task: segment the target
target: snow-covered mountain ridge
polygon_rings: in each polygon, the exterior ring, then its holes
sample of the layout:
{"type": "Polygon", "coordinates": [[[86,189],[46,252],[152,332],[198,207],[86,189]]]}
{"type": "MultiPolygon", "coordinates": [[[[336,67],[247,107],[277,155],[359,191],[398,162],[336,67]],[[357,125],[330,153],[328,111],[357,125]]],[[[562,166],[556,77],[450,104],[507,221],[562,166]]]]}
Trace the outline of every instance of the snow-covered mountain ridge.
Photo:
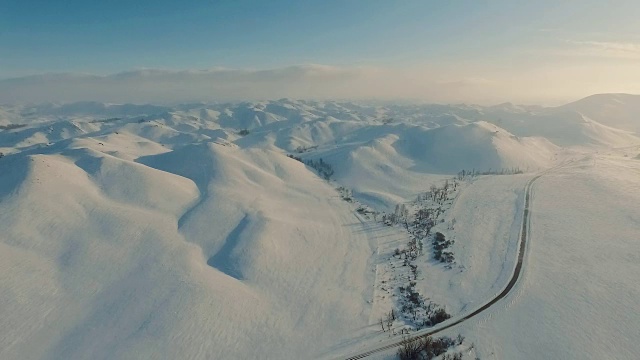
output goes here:
{"type": "MultiPolygon", "coordinates": [[[[310,358],[335,353],[360,341],[377,341],[379,316],[391,302],[374,286],[384,286],[379,253],[386,244],[406,244],[410,235],[400,226],[385,226],[358,210],[362,205],[380,213],[392,213],[395,205],[415,203],[417,197],[461,173],[506,173],[514,175],[481,177],[467,183],[455,197],[428,206],[448,206],[437,229],[456,241],[452,248],[458,263],[448,271],[425,255],[419,269],[427,269],[429,282],[416,286],[453,315],[478,302],[505,279],[514,249],[510,241],[521,202],[522,186],[532,174],[581,153],[625,148],[631,163],[640,151],[640,140],[631,130],[615,126],[634,122],[622,109],[623,119],[607,118],[580,104],[557,108],[503,104],[491,107],[471,105],[370,105],[348,102],[285,100],[216,104],[195,103],[171,106],[83,103],[0,106],[0,295],[0,359],[263,358],[310,358]],[[346,201],[335,188],[347,189],[355,201],[346,201]]],[[[638,98],[625,98],[625,106],[638,98]]]]}

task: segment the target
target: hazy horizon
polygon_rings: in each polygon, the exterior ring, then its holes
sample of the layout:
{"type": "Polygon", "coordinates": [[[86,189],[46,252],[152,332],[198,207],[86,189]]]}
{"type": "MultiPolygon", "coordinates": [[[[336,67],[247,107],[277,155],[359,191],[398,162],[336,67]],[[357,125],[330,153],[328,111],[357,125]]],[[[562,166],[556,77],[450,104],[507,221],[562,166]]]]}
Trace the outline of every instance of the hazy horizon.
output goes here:
{"type": "Polygon", "coordinates": [[[547,0],[533,3],[498,0],[442,2],[410,0],[400,4],[381,1],[312,1],[302,4],[290,1],[261,2],[255,1],[193,2],[178,4],[168,1],[90,3],[74,0],[62,8],[53,3],[34,1],[8,1],[0,15],[0,103],[96,101],[113,102],[169,102],[274,99],[278,98],[410,100],[437,103],[474,103],[486,105],[508,102],[528,104],[558,105],[599,93],[640,93],[640,25],[634,18],[640,11],[640,4],[630,0],[564,2],[560,4],[547,0]]]}
{"type": "Polygon", "coordinates": [[[166,105],[193,102],[227,102],[273,100],[284,98],[303,100],[326,100],[345,101],[431,103],[436,104],[475,104],[487,106],[509,103],[520,105],[560,106],[597,94],[628,94],[635,95],[640,92],[619,91],[612,87],[611,91],[585,90],[574,95],[558,96],[551,95],[510,96],[508,86],[479,79],[463,79],[458,81],[431,80],[422,82],[408,81],[407,73],[386,71],[373,68],[342,68],[314,64],[275,69],[257,70],[218,69],[177,71],[162,69],[147,69],[123,72],[107,75],[99,75],[83,73],[48,73],[0,80],[0,103],[7,104],[45,103],[52,102],[67,103],[89,101],[112,103],[138,103],[166,105]],[[487,92],[491,86],[498,91],[487,92]]]}

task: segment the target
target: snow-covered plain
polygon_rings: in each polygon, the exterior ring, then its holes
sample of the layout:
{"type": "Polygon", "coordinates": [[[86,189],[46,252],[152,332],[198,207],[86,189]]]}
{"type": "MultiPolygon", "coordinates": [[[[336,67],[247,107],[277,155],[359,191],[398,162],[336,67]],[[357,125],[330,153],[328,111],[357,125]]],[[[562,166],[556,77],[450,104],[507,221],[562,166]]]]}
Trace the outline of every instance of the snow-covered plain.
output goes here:
{"type": "MultiPolygon", "coordinates": [[[[525,107],[506,104],[493,107],[462,105],[368,105],[283,99],[255,103],[178,105],[174,107],[88,103],[0,106],[0,256],[0,359],[172,359],[245,358],[286,359],[333,357],[389,339],[378,327],[379,319],[394,306],[387,281],[397,275],[387,267],[394,248],[404,245],[411,238],[402,226],[389,227],[356,210],[359,206],[390,213],[396,204],[406,204],[463,170],[485,171],[520,168],[525,174],[484,176],[462,181],[460,189],[446,204],[441,223],[435,228],[454,240],[455,263],[449,268],[434,260],[429,250],[416,260],[420,275],[416,289],[454,316],[477,307],[500,290],[508,280],[515,260],[524,185],[536,173],[571,158],[579,159],[539,179],[534,192],[532,238],[523,279],[506,304],[451,331],[461,333],[476,344],[472,354],[485,358],[635,358],[640,350],[632,340],[638,332],[637,248],[640,153],[640,140],[628,126],[623,130],[611,126],[630,123],[628,110],[609,110],[608,114],[625,114],[626,118],[600,123],[590,100],[583,114],[578,105],[558,108],[525,107]],[[330,164],[334,171],[330,183],[289,155],[330,164]],[[338,185],[351,190],[356,202],[341,200],[338,185]]],[[[637,98],[625,98],[625,109],[637,98]]]]}

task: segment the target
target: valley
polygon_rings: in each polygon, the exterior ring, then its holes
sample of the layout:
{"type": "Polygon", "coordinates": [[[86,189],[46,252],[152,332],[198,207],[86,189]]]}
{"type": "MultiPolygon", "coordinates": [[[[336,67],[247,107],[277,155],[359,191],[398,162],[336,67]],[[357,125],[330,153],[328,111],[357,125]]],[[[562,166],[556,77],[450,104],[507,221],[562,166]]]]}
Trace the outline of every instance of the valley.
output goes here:
{"type": "MultiPolygon", "coordinates": [[[[501,105],[394,105],[292,100],[212,104],[201,103],[170,106],[94,103],[3,105],[0,119],[0,283],[0,357],[4,359],[213,358],[335,358],[432,328],[441,322],[428,319],[441,308],[453,321],[483,305],[507,286],[517,262],[526,184],[540,173],[563,164],[537,181],[531,192],[531,232],[522,277],[508,296],[485,312],[443,333],[454,338],[461,333],[466,339],[454,349],[469,358],[521,358],[541,344],[531,334],[542,334],[553,358],[606,357],[613,345],[596,345],[596,338],[611,338],[620,355],[640,351],[630,339],[636,318],[601,315],[600,310],[613,303],[615,314],[634,312],[635,245],[640,139],[627,124],[628,118],[606,122],[592,111],[593,101],[612,101],[613,96],[589,100],[584,113],[577,106],[553,108],[501,105]],[[569,338],[562,334],[577,325],[586,335],[569,338]],[[564,306],[577,296],[583,296],[574,308],[564,306]],[[575,275],[587,272],[593,283],[575,275]],[[612,204],[624,198],[623,209],[612,204]],[[585,205],[580,199],[595,196],[585,205]],[[395,319],[383,321],[391,311],[395,319]]],[[[393,358],[395,350],[375,356],[393,358]]]]}

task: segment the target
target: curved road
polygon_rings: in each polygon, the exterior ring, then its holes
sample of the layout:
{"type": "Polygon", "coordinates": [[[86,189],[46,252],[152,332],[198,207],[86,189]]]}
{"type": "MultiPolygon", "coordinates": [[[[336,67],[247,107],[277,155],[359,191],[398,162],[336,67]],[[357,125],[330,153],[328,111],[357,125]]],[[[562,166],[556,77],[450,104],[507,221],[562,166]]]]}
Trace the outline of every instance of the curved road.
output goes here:
{"type": "Polygon", "coordinates": [[[510,281],[502,291],[489,301],[474,311],[442,326],[437,328],[427,329],[420,331],[413,335],[356,355],[345,358],[348,360],[362,359],[376,353],[398,347],[408,340],[421,338],[433,335],[455,326],[483,312],[503,298],[507,296],[514,287],[522,272],[524,257],[526,250],[526,244],[529,236],[530,192],[532,186],[535,181],[548,172],[563,165],[560,165],[544,172],[532,178],[525,187],[525,200],[522,223],[520,234],[520,243],[517,263],[510,281]]]}

